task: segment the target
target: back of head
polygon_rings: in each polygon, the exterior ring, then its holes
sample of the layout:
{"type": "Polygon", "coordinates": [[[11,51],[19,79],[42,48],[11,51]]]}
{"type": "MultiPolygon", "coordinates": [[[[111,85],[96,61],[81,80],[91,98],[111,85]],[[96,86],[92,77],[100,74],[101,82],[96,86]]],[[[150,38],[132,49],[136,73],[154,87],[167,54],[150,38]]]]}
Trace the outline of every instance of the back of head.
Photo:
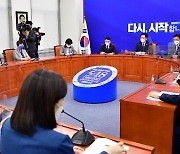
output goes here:
{"type": "Polygon", "coordinates": [[[28,134],[26,135],[31,135],[35,132],[35,127],[38,126],[43,128],[52,129],[56,127],[55,112],[55,105],[59,100],[64,98],[66,96],[67,90],[67,86],[65,80],[58,74],[52,71],[43,69],[39,69],[34,71],[28,75],[24,81],[20,91],[16,106],[11,118],[11,127],[15,130],[21,133],[28,134]]]}

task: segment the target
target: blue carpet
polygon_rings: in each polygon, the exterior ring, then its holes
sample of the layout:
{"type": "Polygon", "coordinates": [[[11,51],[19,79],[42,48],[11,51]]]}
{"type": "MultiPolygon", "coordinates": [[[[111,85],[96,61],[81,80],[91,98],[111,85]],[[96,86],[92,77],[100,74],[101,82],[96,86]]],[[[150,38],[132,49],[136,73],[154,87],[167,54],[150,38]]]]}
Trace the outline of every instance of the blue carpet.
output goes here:
{"type": "MultiPolygon", "coordinates": [[[[68,91],[67,95],[64,100],[64,110],[84,122],[86,129],[91,130],[98,132],[99,132],[113,136],[119,137],[120,135],[120,106],[119,99],[141,88],[145,85],[144,83],[132,82],[122,81],[118,81],[117,86],[118,86],[117,91],[117,99],[111,102],[100,104],[87,104],[78,102],[74,100],[73,99],[73,88],[72,83],[68,83],[68,91]]],[[[59,121],[76,126],[81,127],[81,124],[73,119],[64,114],[60,117],[59,121]]],[[[15,106],[18,97],[8,98],[8,102],[4,101],[0,103],[6,105],[13,107],[15,106]]]]}

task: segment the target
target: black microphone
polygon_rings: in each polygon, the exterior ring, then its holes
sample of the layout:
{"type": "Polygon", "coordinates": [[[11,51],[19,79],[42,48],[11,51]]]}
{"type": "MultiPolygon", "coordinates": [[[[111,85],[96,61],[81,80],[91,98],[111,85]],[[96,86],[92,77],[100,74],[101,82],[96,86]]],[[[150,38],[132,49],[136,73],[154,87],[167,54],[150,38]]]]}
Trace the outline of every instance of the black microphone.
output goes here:
{"type": "Polygon", "coordinates": [[[106,51],[104,55],[105,55],[105,59],[107,55],[106,51]]]}
{"type": "Polygon", "coordinates": [[[166,81],[160,78],[161,73],[162,74],[168,73],[170,72],[160,72],[158,75],[157,79],[155,81],[156,84],[166,84],[166,81]]]}
{"type": "Polygon", "coordinates": [[[93,135],[88,131],[85,130],[85,128],[84,123],[80,120],[71,115],[63,110],[62,113],[64,113],[70,117],[76,120],[82,124],[82,130],[80,130],[73,135],[71,139],[73,144],[79,145],[83,146],[88,145],[94,141],[95,139],[93,135]]]}

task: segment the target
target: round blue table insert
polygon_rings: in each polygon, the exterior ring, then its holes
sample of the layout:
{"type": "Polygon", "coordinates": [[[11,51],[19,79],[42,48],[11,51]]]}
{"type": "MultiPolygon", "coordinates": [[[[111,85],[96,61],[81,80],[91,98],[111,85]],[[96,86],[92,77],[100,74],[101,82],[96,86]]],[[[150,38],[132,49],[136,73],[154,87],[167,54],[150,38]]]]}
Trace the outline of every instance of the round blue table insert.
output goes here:
{"type": "Polygon", "coordinates": [[[95,66],[89,67],[81,71],[74,76],[73,81],[73,95],[74,99],[80,102],[86,103],[90,103],[94,104],[101,103],[109,102],[115,100],[117,97],[117,70],[116,68],[111,66],[102,65],[100,66],[95,66]]]}

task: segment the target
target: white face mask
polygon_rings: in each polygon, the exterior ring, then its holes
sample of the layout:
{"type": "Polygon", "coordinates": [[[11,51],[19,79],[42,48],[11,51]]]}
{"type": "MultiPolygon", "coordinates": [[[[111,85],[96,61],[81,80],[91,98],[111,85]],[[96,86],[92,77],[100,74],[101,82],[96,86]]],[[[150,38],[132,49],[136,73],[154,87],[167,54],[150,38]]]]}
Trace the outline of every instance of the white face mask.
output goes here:
{"type": "Polygon", "coordinates": [[[57,112],[56,110],[55,116],[56,120],[58,120],[63,110],[63,106],[61,106],[57,104],[56,104],[58,107],[57,112]]]}
{"type": "Polygon", "coordinates": [[[141,39],[139,40],[143,43],[145,43],[145,39],[141,39]]]}
{"type": "Polygon", "coordinates": [[[179,41],[174,41],[174,44],[177,45],[180,43],[179,41]]]}
{"type": "Polygon", "coordinates": [[[106,42],[105,41],[105,45],[108,46],[111,44],[106,42]]]}
{"type": "Polygon", "coordinates": [[[70,48],[72,46],[67,44],[66,43],[66,47],[70,48]]]}

